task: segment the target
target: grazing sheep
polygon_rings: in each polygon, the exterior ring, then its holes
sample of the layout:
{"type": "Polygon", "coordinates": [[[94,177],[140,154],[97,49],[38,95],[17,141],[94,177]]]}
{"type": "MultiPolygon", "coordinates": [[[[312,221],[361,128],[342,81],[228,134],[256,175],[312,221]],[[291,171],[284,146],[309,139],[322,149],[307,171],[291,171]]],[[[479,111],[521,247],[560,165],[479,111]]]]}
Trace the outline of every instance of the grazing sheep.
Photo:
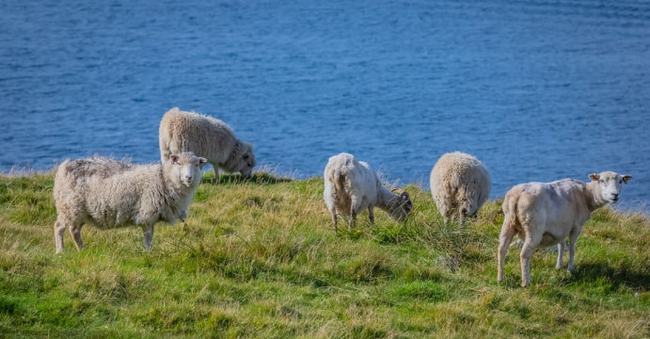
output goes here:
{"type": "Polygon", "coordinates": [[[192,152],[199,156],[207,158],[213,167],[216,181],[219,177],[219,168],[229,172],[240,172],[242,176],[249,177],[256,162],[252,145],[237,139],[232,129],[224,122],[215,118],[191,112],[184,112],[175,107],[164,114],[159,127],[159,144],[162,161],[168,160],[170,154],[178,153],[187,151],[192,152]]]}
{"type": "Polygon", "coordinates": [[[565,240],[568,236],[569,241],[568,248],[569,252],[568,267],[569,272],[573,271],[576,240],[580,234],[584,224],[589,218],[593,211],[607,204],[617,202],[623,185],[632,178],[628,175],[622,175],[609,171],[598,174],[594,173],[590,175],[591,182],[587,183],[572,179],[567,179],[546,183],[529,183],[516,185],[508,191],[503,202],[502,207],[505,216],[500,235],[500,241],[497,255],[498,265],[498,282],[503,281],[505,259],[511,239],[516,234],[523,240],[523,244],[520,255],[521,275],[521,287],[527,287],[530,282],[530,259],[536,249],[557,244],[558,254],[556,265],[556,269],[562,268],[565,240]]]}
{"type": "Polygon", "coordinates": [[[71,234],[78,250],[82,249],[81,229],[84,223],[92,224],[101,229],[106,229],[138,224],[144,228],[144,248],[151,250],[154,224],[161,220],[173,223],[178,219],[184,220],[187,214],[188,207],[201,180],[201,169],[208,159],[194,156],[190,151],[179,154],[172,154],[163,164],[138,165],[106,158],[97,157],[74,160],[67,160],[58,166],[55,177],[53,192],[57,213],[57,218],[54,228],[56,253],[63,252],[63,235],[66,227],[71,234]]]}
{"type": "Polygon", "coordinates": [[[375,173],[366,162],[357,161],[352,154],[342,153],[337,155],[330,157],[324,172],[324,197],[325,203],[331,215],[335,230],[337,232],[337,213],[349,216],[349,229],[353,226],[358,213],[364,209],[368,209],[370,222],[374,224],[374,215],[373,208],[376,206],[388,212],[392,218],[401,221],[407,217],[413,207],[407,192],[396,194],[385,188],[380,181],[375,173]]]}
{"type": "Polygon", "coordinates": [[[433,199],[440,213],[444,218],[445,224],[456,215],[462,226],[466,217],[474,217],[480,208],[489,197],[491,186],[491,180],[488,171],[479,160],[471,155],[459,152],[445,154],[439,158],[432,170],[430,177],[430,187],[433,199]]]}

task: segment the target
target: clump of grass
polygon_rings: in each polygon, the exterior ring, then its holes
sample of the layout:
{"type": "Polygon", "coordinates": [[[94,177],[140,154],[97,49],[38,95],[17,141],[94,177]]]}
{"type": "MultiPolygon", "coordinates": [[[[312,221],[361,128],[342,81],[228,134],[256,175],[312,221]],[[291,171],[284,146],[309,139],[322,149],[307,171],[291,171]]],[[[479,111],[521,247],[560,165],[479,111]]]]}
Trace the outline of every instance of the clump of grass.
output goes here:
{"type": "Polygon", "coordinates": [[[322,179],[290,180],[258,172],[250,179],[223,174],[216,183],[208,174],[199,189],[186,222],[175,226],[157,225],[153,252],[142,251],[142,231],[136,227],[102,232],[88,226],[83,230],[87,248],[78,253],[66,233],[64,255],[54,256],[52,226],[56,215],[51,196],[52,174],[0,178],[0,333],[16,336],[111,336],[326,337],[380,338],[385,337],[482,336],[650,337],[650,222],[646,216],[601,209],[589,220],[579,241],[575,274],[554,270],[555,252],[542,250],[533,257],[533,285],[526,289],[518,288],[519,268],[517,250],[511,248],[503,286],[496,283],[495,254],[502,217],[499,201],[487,202],[476,219],[463,229],[454,224],[444,225],[428,193],[413,185],[406,187],[414,202],[414,211],[405,223],[397,223],[378,210],[376,225],[370,225],[363,213],[355,229],[334,231],[322,200],[322,179]]]}

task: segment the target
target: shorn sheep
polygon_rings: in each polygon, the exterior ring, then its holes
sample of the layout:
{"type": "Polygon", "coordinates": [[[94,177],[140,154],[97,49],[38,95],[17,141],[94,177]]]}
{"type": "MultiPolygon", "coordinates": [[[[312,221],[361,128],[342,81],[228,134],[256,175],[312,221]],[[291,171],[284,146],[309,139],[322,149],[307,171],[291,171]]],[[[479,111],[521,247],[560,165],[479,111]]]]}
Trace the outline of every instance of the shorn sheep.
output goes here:
{"type": "Polygon", "coordinates": [[[198,156],[205,157],[213,167],[216,181],[219,177],[219,168],[231,173],[238,172],[249,178],[256,163],[252,145],[238,139],[231,128],[224,122],[215,118],[191,112],[184,112],[175,107],[164,114],[159,127],[159,142],[161,161],[167,160],[171,154],[189,151],[194,153],[198,156]]]}
{"type": "Polygon", "coordinates": [[[407,217],[413,207],[407,192],[396,194],[384,187],[375,173],[366,162],[357,161],[352,154],[343,153],[330,157],[324,172],[324,201],[331,215],[336,233],[338,229],[337,214],[348,216],[350,221],[347,227],[351,228],[354,224],[358,213],[367,208],[370,222],[374,224],[374,213],[373,208],[376,206],[388,212],[392,218],[401,221],[407,217]]]}
{"type": "Polygon", "coordinates": [[[453,152],[442,155],[433,168],[430,177],[430,187],[433,199],[438,209],[439,213],[443,216],[445,223],[456,217],[460,223],[464,224],[466,217],[473,217],[489,197],[491,186],[490,176],[484,165],[476,158],[471,155],[460,152],[453,152]]]}
{"type": "Polygon", "coordinates": [[[587,183],[572,179],[567,179],[546,183],[539,183],[535,182],[516,185],[508,191],[501,207],[505,215],[500,235],[500,240],[497,255],[498,267],[497,280],[501,283],[504,279],[505,257],[512,238],[516,234],[524,241],[520,254],[521,278],[521,286],[526,288],[530,283],[530,261],[533,254],[538,248],[551,246],[557,244],[558,254],[556,265],[556,269],[562,268],[565,245],[565,238],[569,239],[568,250],[569,254],[568,263],[568,272],[573,271],[576,242],[582,230],[584,224],[589,218],[593,211],[609,203],[617,202],[622,189],[622,185],[630,180],[632,176],[619,174],[609,171],[598,174],[594,173],[590,175],[591,182],[587,183]]]}
{"type": "Polygon", "coordinates": [[[135,165],[128,162],[99,157],[65,161],[58,166],[55,177],[53,192],[57,213],[57,218],[54,228],[56,252],[63,252],[63,233],[68,229],[78,250],[83,248],[81,233],[82,226],[87,223],[102,229],[107,229],[133,225],[142,226],[144,233],[144,248],[149,251],[152,247],[154,224],[159,221],[175,222],[179,219],[184,220],[188,212],[188,207],[201,180],[201,168],[208,160],[188,152],[170,155],[168,160],[161,164],[135,165]]]}

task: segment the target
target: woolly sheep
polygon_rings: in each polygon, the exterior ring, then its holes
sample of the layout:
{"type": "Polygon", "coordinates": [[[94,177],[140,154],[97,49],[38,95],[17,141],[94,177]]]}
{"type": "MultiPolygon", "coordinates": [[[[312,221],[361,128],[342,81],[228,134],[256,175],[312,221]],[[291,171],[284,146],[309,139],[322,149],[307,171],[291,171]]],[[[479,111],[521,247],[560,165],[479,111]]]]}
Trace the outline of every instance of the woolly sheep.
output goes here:
{"type": "Polygon", "coordinates": [[[376,206],[388,212],[392,218],[401,221],[407,217],[413,207],[407,192],[396,194],[385,188],[380,181],[375,173],[366,162],[357,161],[352,154],[342,153],[337,155],[330,157],[324,172],[324,201],[331,215],[335,230],[337,232],[337,213],[349,216],[349,229],[353,226],[359,212],[367,208],[370,222],[374,224],[374,215],[373,208],[376,206]]]}
{"type": "Polygon", "coordinates": [[[229,172],[240,172],[244,177],[249,177],[256,162],[252,145],[237,139],[232,129],[224,122],[215,118],[191,112],[184,112],[175,107],[164,114],[159,127],[159,142],[161,161],[167,160],[170,154],[188,151],[192,152],[199,156],[207,158],[213,168],[216,180],[218,180],[219,168],[229,172]]]}
{"type": "Polygon", "coordinates": [[[569,272],[574,270],[575,245],[584,225],[593,211],[607,204],[617,202],[623,185],[632,178],[628,175],[622,175],[609,171],[598,174],[594,173],[590,175],[591,182],[587,183],[572,179],[567,179],[546,183],[535,182],[516,185],[508,191],[501,207],[505,215],[500,235],[500,241],[497,255],[498,267],[497,281],[504,281],[504,273],[505,257],[512,238],[516,234],[523,240],[523,244],[520,255],[521,277],[521,287],[527,287],[530,282],[530,260],[532,255],[538,248],[551,246],[557,244],[558,254],[556,265],[556,269],[562,268],[563,260],[563,253],[566,245],[564,240],[568,237],[569,241],[568,248],[569,252],[568,267],[569,272]]]}
{"type": "Polygon", "coordinates": [[[460,152],[453,152],[442,155],[433,168],[430,177],[430,187],[433,199],[439,211],[446,223],[456,215],[462,225],[467,217],[473,217],[489,197],[491,186],[491,180],[488,171],[478,159],[471,155],[460,152]]]}
{"type": "Polygon", "coordinates": [[[82,249],[81,229],[84,223],[91,224],[101,229],[107,229],[133,225],[143,226],[145,250],[151,250],[154,224],[159,221],[175,222],[179,219],[184,220],[187,214],[188,207],[201,180],[201,168],[208,160],[204,158],[197,157],[191,152],[170,155],[168,160],[161,164],[135,165],[128,162],[99,157],[64,161],[56,170],[53,192],[57,213],[57,218],[54,228],[56,252],[63,252],[63,234],[67,227],[78,250],[82,249]]]}

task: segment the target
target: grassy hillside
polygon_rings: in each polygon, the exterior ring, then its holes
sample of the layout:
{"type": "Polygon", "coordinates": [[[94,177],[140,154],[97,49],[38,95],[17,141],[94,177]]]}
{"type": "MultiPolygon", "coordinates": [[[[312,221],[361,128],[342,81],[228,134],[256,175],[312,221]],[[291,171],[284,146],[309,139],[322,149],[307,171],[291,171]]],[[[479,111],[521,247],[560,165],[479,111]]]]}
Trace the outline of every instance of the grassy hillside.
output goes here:
{"type": "Polygon", "coordinates": [[[219,184],[202,183],[185,225],[157,225],[152,253],[143,252],[141,230],[136,227],[103,232],[86,226],[82,232],[87,248],[77,253],[67,232],[64,255],[54,255],[52,226],[56,216],[51,196],[52,177],[45,174],[20,178],[0,178],[0,336],[50,335],[57,337],[75,335],[140,337],[171,336],[262,337],[351,337],[356,338],[456,336],[468,337],[553,336],[650,337],[650,221],[642,215],[618,214],[606,208],[595,213],[578,242],[575,274],[554,270],[555,250],[540,251],[534,256],[532,288],[519,288],[518,248],[511,246],[507,268],[507,282],[501,286],[496,283],[495,253],[502,216],[497,202],[489,202],[482,210],[478,219],[462,233],[456,226],[443,226],[429,195],[414,186],[406,187],[414,201],[414,215],[404,224],[395,223],[379,210],[375,227],[369,225],[365,212],[353,232],[344,229],[335,235],[322,200],[322,181],[317,179],[283,182],[259,174],[252,182],[241,183],[232,177],[224,177],[219,184]]]}

